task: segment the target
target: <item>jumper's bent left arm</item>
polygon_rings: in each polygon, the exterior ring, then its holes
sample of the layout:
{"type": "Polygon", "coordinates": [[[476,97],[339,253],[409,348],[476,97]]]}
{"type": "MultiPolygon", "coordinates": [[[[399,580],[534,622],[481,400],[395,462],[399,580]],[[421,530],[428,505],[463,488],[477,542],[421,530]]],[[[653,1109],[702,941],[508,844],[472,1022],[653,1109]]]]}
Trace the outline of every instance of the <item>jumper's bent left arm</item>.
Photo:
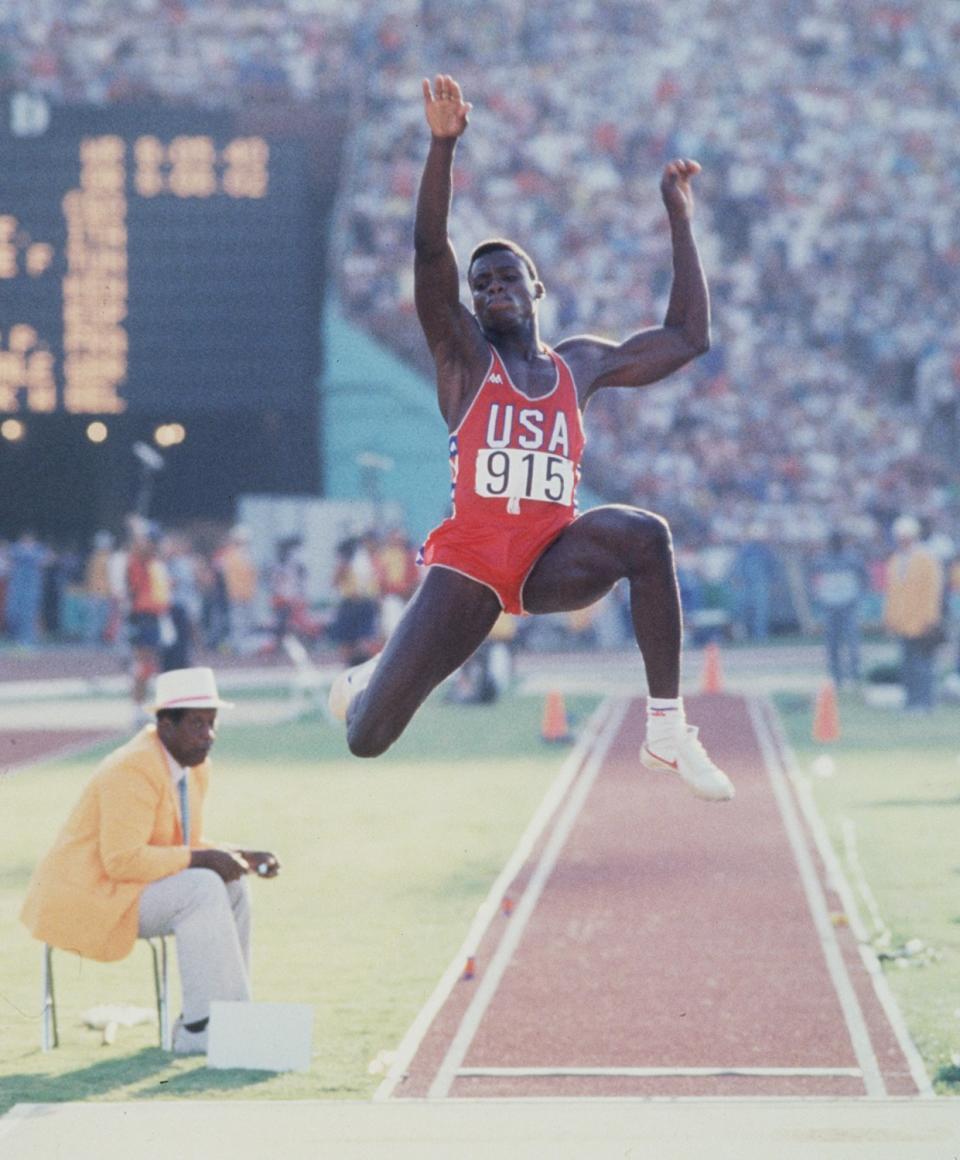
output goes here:
{"type": "Polygon", "coordinates": [[[619,344],[592,337],[572,337],[558,345],[557,350],[576,365],[582,405],[597,388],[608,386],[642,386],[658,382],[710,348],[710,310],[708,288],[692,228],[693,202],[691,180],[702,168],[695,160],[679,159],[670,162],[663,171],[660,188],[668,216],[672,243],[673,277],[667,311],[662,325],[635,333],[619,344]]]}

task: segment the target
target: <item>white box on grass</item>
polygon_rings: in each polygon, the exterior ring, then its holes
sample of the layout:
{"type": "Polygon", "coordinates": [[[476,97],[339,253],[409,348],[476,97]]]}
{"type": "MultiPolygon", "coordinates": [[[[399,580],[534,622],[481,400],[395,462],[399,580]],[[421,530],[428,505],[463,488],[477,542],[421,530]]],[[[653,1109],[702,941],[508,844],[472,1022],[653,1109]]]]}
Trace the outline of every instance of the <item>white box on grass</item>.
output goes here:
{"type": "Polygon", "coordinates": [[[277,1071],[308,1071],[312,1058],[313,1006],[303,1004],[215,1001],[211,1003],[208,1033],[207,1066],[213,1068],[235,1068],[277,1071]]]}

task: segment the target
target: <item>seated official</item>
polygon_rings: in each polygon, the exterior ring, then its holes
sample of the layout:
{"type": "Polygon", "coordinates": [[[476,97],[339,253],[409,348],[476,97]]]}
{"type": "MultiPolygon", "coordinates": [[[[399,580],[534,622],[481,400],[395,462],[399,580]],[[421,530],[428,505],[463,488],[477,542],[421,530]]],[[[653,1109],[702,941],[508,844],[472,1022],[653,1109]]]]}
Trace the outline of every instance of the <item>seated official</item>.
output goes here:
{"type": "Polygon", "coordinates": [[[217,711],[230,704],[219,699],[213,672],[208,668],[187,668],[160,673],[156,679],[156,721],[105,758],[83,792],[52,847],[37,868],[29,884],[21,918],[34,937],[58,948],[100,961],[120,960],[129,954],[138,938],[175,935],[184,1010],[175,1027],[173,1049],[180,1054],[204,1053],[211,1000],[250,1000],[250,906],[245,877],[250,871],[267,878],[275,877],[281,867],[272,852],[239,849],[203,839],[203,810],[210,778],[209,752],[215,740],[217,711]]]}

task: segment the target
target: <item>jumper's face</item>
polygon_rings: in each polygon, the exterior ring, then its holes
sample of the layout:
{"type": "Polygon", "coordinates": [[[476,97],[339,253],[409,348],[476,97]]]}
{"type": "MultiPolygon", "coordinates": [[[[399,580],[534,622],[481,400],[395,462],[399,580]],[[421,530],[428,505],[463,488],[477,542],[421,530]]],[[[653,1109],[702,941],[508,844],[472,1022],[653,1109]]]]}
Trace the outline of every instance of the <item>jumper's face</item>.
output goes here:
{"type": "Polygon", "coordinates": [[[192,768],[201,764],[206,758],[215,741],[217,711],[213,709],[187,709],[178,722],[166,717],[158,718],[157,731],[161,741],[170,754],[181,767],[192,768]]]}
{"type": "Polygon", "coordinates": [[[469,283],[473,298],[474,311],[483,328],[491,330],[511,330],[532,318],[535,313],[537,302],[543,293],[543,285],[532,278],[524,261],[510,250],[496,250],[482,254],[472,265],[469,275],[469,283]]]}

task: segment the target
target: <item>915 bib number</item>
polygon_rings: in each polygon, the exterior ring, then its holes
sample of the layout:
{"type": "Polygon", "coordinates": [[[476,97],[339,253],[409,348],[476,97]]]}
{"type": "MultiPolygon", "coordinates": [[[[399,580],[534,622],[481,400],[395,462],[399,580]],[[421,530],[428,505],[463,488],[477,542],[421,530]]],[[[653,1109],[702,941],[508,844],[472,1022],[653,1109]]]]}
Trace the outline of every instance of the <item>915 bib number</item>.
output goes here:
{"type": "Polygon", "coordinates": [[[509,448],[505,449],[483,449],[479,452],[476,463],[475,489],[477,494],[486,498],[527,499],[570,506],[573,502],[574,488],[574,463],[564,457],[544,452],[509,448]]]}

